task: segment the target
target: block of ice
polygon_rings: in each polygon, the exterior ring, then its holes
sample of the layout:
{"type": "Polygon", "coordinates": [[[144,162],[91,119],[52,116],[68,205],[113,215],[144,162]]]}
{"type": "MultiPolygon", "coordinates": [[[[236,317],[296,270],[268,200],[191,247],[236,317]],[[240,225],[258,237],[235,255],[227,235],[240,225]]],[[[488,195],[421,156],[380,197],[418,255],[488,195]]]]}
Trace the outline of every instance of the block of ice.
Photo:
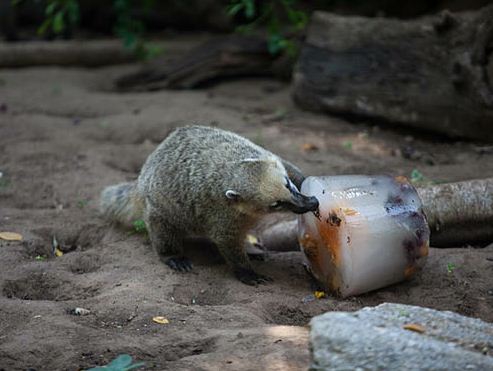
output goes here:
{"type": "Polygon", "coordinates": [[[306,195],[316,196],[320,202],[319,213],[309,213],[299,216],[299,240],[309,268],[314,275],[326,289],[343,297],[360,294],[410,278],[423,265],[428,254],[429,240],[429,229],[419,196],[413,186],[403,177],[350,175],[345,176],[309,177],[302,183],[301,192],[306,195]]]}

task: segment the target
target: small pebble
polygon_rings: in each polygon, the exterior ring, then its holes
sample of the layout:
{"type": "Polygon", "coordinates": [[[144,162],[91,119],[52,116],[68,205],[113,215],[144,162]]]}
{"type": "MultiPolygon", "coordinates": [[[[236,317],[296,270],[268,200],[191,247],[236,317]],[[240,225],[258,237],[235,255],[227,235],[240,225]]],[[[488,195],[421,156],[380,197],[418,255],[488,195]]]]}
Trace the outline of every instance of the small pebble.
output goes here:
{"type": "Polygon", "coordinates": [[[89,310],[84,308],[78,307],[70,309],[67,312],[72,315],[84,316],[89,314],[92,312],[89,310]]]}

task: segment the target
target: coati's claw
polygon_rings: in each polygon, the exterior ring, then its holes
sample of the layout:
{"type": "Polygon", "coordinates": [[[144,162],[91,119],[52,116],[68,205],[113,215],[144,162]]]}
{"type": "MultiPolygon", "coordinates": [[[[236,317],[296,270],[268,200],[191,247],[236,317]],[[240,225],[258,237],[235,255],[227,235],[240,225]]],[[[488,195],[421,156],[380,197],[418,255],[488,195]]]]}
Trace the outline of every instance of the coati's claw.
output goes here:
{"type": "Polygon", "coordinates": [[[258,274],[253,271],[254,270],[243,268],[237,268],[233,271],[237,279],[241,281],[242,283],[253,286],[257,286],[259,284],[263,284],[274,281],[270,277],[258,274]]]}
{"type": "Polygon", "coordinates": [[[192,270],[193,266],[192,262],[187,258],[185,257],[172,257],[168,259],[167,259],[165,263],[167,265],[172,269],[176,271],[183,272],[188,272],[192,270]]]}

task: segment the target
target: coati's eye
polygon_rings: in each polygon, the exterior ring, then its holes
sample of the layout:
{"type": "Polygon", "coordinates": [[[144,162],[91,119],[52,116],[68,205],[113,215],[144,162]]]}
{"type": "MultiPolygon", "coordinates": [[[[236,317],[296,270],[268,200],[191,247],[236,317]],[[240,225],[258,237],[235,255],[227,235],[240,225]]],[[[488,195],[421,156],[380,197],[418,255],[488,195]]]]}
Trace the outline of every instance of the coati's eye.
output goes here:
{"type": "Polygon", "coordinates": [[[275,201],[277,202],[271,203],[269,207],[274,210],[279,209],[282,207],[282,203],[279,201],[275,201]]]}

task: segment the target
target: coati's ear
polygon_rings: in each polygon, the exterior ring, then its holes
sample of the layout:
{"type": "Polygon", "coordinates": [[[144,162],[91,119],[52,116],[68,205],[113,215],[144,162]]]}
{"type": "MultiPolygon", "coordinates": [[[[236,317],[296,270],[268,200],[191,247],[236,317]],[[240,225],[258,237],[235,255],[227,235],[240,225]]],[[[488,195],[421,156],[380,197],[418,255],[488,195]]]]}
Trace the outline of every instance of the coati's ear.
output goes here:
{"type": "Polygon", "coordinates": [[[238,201],[240,198],[240,194],[237,192],[233,190],[228,190],[225,192],[225,196],[229,199],[234,201],[238,201]]]}
{"type": "Polygon", "coordinates": [[[253,164],[251,165],[259,164],[272,163],[275,161],[271,158],[267,157],[259,157],[255,158],[245,158],[240,161],[240,163],[245,164],[253,164]]]}
{"type": "Polygon", "coordinates": [[[264,161],[260,158],[243,158],[245,159],[241,160],[241,163],[255,163],[260,161],[264,161]]]}
{"type": "Polygon", "coordinates": [[[262,158],[246,158],[240,161],[240,164],[243,168],[255,173],[260,173],[262,170],[267,168],[273,164],[274,162],[272,159],[268,158],[264,158],[260,157],[262,158]]]}

